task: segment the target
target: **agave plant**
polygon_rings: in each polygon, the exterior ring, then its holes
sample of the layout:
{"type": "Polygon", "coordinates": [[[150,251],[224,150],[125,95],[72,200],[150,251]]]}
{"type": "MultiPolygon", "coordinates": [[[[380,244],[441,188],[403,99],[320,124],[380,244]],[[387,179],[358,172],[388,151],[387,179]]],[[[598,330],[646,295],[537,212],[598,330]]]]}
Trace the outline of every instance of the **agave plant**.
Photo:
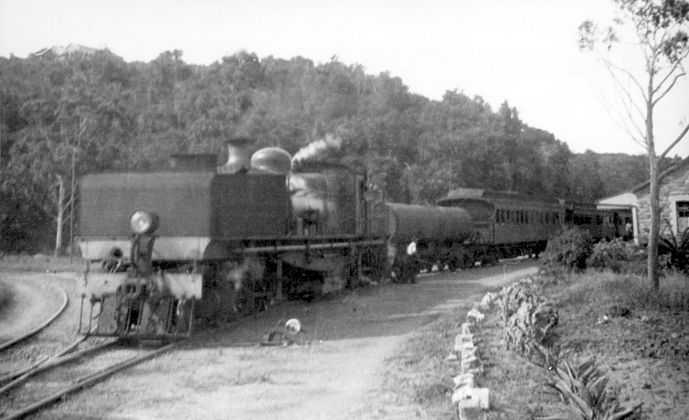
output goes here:
{"type": "Polygon", "coordinates": [[[659,238],[660,242],[659,251],[662,254],[669,254],[669,258],[668,265],[681,271],[689,274],[689,228],[685,229],[681,234],[675,235],[667,220],[669,234],[659,238]]]}
{"type": "MultiPolygon", "coordinates": [[[[568,420],[572,419],[593,420],[618,420],[628,418],[636,413],[643,403],[632,403],[624,405],[620,405],[608,389],[608,379],[596,364],[595,359],[591,358],[574,367],[568,360],[559,360],[555,367],[549,366],[552,377],[547,385],[557,390],[562,397],[568,404],[567,411],[552,416],[539,418],[541,420],[568,420]]],[[[537,351],[546,359],[550,359],[547,349],[539,346],[537,351]]]]}

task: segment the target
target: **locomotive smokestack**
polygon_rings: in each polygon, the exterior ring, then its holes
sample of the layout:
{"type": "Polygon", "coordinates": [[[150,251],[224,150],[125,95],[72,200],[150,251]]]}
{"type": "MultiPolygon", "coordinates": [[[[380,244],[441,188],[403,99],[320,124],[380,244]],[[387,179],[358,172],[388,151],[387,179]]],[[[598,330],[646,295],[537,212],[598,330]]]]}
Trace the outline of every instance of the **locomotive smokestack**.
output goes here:
{"type": "Polygon", "coordinates": [[[219,170],[224,173],[235,173],[248,171],[250,167],[250,158],[248,150],[248,147],[254,140],[246,137],[238,137],[228,140],[226,143],[228,154],[228,159],[226,164],[219,170]]]}

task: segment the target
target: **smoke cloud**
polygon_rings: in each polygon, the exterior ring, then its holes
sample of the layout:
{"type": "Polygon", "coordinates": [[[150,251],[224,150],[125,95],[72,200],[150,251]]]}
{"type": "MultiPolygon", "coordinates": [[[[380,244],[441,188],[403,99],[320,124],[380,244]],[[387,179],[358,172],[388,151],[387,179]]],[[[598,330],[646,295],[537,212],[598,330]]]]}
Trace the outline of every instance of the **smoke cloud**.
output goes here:
{"type": "Polygon", "coordinates": [[[342,139],[328,133],[325,138],[320,140],[315,141],[302,148],[293,155],[292,163],[312,158],[320,154],[329,149],[339,150],[342,144],[342,139]]]}

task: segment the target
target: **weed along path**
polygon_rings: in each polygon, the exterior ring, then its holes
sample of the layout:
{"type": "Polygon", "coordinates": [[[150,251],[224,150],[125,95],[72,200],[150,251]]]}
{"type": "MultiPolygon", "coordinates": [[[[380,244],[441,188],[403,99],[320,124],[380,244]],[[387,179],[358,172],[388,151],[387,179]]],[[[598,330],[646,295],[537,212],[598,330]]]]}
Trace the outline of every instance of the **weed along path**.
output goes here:
{"type": "Polygon", "coordinates": [[[486,289],[499,287],[537,270],[533,260],[514,263],[451,273],[420,275],[417,284],[391,284],[360,289],[311,303],[285,302],[265,312],[218,329],[198,332],[190,343],[175,351],[140,365],[82,392],[39,414],[37,418],[184,419],[366,419],[419,417],[413,402],[401,402],[385,397],[382,387],[386,359],[395,356],[411,333],[445,313],[479,299],[486,289]],[[300,320],[302,327],[294,345],[258,346],[264,336],[292,317],[300,320]]]}

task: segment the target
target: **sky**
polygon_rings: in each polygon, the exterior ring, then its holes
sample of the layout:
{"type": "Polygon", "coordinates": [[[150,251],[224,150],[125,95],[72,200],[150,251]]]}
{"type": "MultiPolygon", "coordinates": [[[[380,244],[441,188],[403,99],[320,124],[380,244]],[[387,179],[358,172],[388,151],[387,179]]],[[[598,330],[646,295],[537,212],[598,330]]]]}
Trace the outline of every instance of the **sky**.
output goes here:
{"type": "MultiPolygon", "coordinates": [[[[129,61],[150,61],[166,50],[182,49],[184,62],[205,65],[242,50],[255,53],[260,57],[271,56],[288,59],[299,55],[322,64],[334,57],[347,65],[360,64],[370,75],[385,72],[402,79],[411,91],[439,101],[446,91],[456,90],[470,96],[479,95],[496,110],[505,101],[517,109],[523,122],[552,133],[578,154],[588,149],[596,152],[641,154],[645,151],[631,139],[615,110],[619,98],[606,70],[592,54],[579,52],[577,41],[577,27],[587,18],[604,24],[613,16],[610,2],[605,0],[314,0],[21,0],[0,0],[0,57],[24,57],[45,47],[74,44],[107,49],[129,61]]],[[[661,102],[656,112],[656,152],[662,152],[689,121],[689,83],[685,79],[661,102]]],[[[689,155],[689,138],[685,138],[670,154],[689,155]]],[[[626,65],[635,63],[632,53],[617,56],[626,65]]]]}

